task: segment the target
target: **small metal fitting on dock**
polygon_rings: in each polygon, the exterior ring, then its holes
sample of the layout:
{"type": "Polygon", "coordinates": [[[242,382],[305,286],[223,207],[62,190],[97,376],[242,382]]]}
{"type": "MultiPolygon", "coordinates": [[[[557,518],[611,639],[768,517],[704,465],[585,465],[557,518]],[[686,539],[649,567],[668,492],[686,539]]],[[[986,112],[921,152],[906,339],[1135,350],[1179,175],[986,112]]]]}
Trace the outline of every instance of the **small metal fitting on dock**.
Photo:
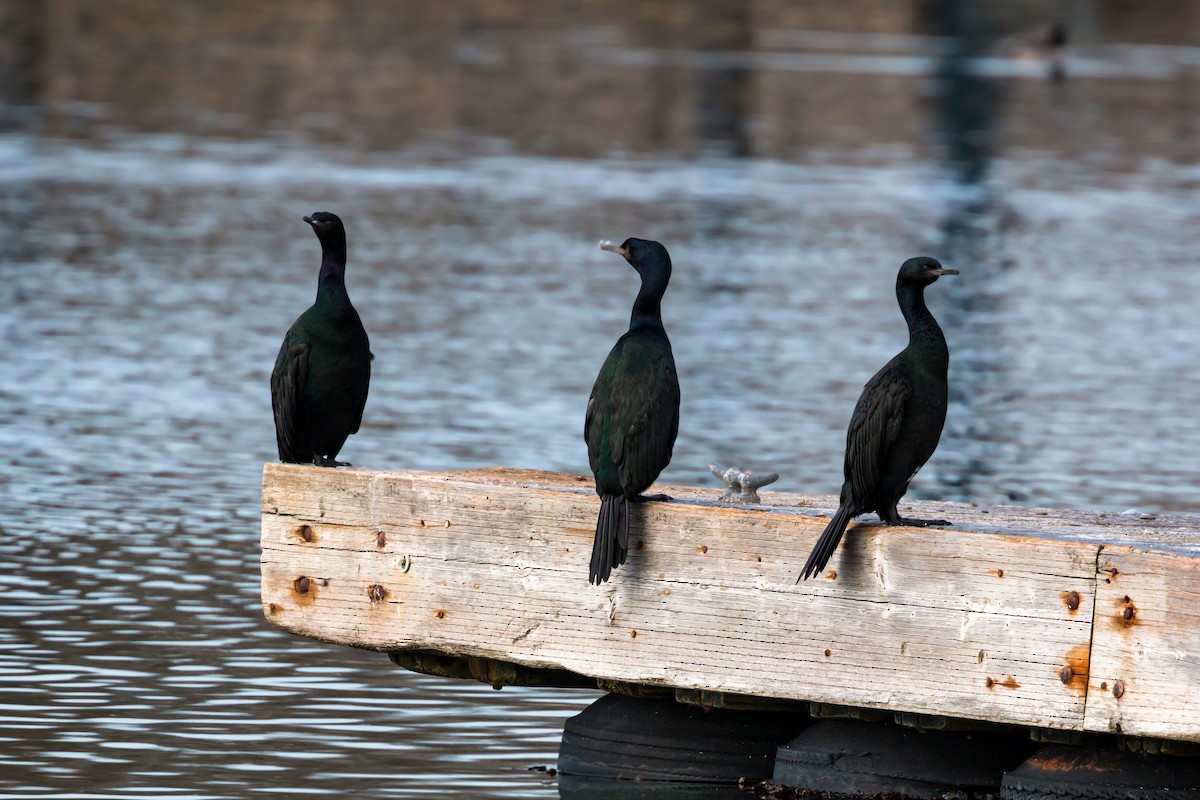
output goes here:
{"type": "Polygon", "coordinates": [[[779,473],[756,473],[752,471],[740,471],[736,467],[728,468],[715,462],[707,466],[709,470],[726,484],[727,488],[720,500],[726,501],[757,504],[761,502],[757,490],[776,481],[779,477],[779,473]]]}

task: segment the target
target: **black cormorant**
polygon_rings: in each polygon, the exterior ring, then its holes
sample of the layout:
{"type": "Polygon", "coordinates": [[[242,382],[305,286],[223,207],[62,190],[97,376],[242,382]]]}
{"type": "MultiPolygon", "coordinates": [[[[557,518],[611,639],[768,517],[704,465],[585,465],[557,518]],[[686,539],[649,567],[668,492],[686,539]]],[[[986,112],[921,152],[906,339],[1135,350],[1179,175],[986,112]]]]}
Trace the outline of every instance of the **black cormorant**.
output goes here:
{"type": "Polygon", "coordinates": [[[948,409],[947,378],[949,351],[942,331],[925,304],[923,290],[943,275],[958,275],[958,270],[943,268],[934,258],[922,257],[907,260],[897,274],[896,296],[909,330],[910,344],[867,382],[853,412],[847,434],[843,484],[839,507],[814,547],[801,573],[804,580],[824,569],[852,517],[875,510],[886,524],[920,526],[950,524],[943,520],[918,520],[899,517],[897,506],[910,481],[936,449],[948,409]]]}
{"type": "Polygon", "coordinates": [[[641,275],[641,288],[634,303],[629,329],[615,344],[601,368],[588,401],[584,432],[597,493],[601,500],[589,572],[589,583],[598,584],[608,580],[613,568],[625,563],[629,539],[629,504],[636,501],[669,463],[678,429],[680,392],[671,346],[661,319],[661,302],[671,274],[671,261],[665,248],[658,242],[629,238],[619,247],[603,241],[600,247],[622,255],[641,275]]]}
{"type": "Polygon", "coordinates": [[[344,223],[333,213],[317,212],[302,219],[312,226],[323,248],[316,300],[293,324],[283,340],[270,380],[279,456],[282,462],[309,463],[332,467],[350,465],[334,460],[349,435],[358,432],[368,393],[372,356],[365,330],[347,294],[344,279],[347,249],[344,223]]]}

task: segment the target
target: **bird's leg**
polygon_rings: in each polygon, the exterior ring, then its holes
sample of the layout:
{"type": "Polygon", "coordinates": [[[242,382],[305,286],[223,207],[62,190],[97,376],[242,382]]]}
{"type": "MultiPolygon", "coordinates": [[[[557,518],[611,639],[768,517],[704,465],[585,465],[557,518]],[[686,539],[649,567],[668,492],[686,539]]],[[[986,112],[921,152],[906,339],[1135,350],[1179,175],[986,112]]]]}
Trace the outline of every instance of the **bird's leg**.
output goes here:
{"type": "Polygon", "coordinates": [[[314,465],[322,467],[336,468],[339,467],[347,467],[352,466],[350,462],[340,462],[323,455],[315,455],[313,461],[314,465]]]}
{"type": "Polygon", "coordinates": [[[894,526],[923,527],[932,527],[949,526],[953,524],[950,521],[942,519],[936,519],[924,520],[912,518],[901,517],[898,512],[897,508],[893,506],[888,512],[882,515],[885,525],[894,526]]]}
{"type": "Polygon", "coordinates": [[[670,502],[674,498],[662,493],[651,495],[641,494],[632,496],[627,498],[630,502],[637,503],[656,501],[663,502],[670,502]]]}

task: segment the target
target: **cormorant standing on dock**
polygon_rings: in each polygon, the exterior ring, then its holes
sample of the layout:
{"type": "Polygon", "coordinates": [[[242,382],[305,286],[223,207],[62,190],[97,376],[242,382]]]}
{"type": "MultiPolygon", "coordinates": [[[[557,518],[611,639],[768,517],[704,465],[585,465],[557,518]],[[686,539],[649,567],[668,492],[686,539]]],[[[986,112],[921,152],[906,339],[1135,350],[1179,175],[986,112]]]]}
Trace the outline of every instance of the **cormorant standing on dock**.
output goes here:
{"type": "Polygon", "coordinates": [[[358,432],[368,393],[372,356],[367,335],[347,293],[344,280],[347,250],[344,223],[333,213],[317,212],[303,220],[312,226],[323,248],[316,301],[293,323],[280,348],[271,378],[271,390],[279,456],[282,462],[305,463],[333,467],[350,465],[334,460],[349,435],[358,432]]]}
{"type": "Polygon", "coordinates": [[[671,261],[665,248],[658,242],[629,238],[620,247],[601,241],[601,248],[622,255],[641,276],[641,288],[634,303],[629,329],[614,345],[599,372],[588,402],[584,431],[597,493],[601,500],[589,572],[589,583],[598,584],[608,580],[613,568],[625,563],[629,538],[629,504],[641,500],[640,493],[646,490],[669,463],[678,428],[680,393],[671,346],[661,319],[661,302],[671,274],[671,261]]]}
{"type": "Polygon", "coordinates": [[[887,525],[925,526],[950,524],[943,520],[919,520],[900,518],[897,507],[912,478],[936,450],[948,408],[947,379],[949,352],[943,333],[925,304],[923,290],[943,275],[957,275],[959,270],[945,269],[934,258],[920,257],[907,260],[900,269],[896,285],[897,298],[909,330],[910,344],[867,382],[853,412],[848,430],[840,504],[803,567],[801,579],[808,578],[824,569],[852,517],[875,510],[887,525]]]}

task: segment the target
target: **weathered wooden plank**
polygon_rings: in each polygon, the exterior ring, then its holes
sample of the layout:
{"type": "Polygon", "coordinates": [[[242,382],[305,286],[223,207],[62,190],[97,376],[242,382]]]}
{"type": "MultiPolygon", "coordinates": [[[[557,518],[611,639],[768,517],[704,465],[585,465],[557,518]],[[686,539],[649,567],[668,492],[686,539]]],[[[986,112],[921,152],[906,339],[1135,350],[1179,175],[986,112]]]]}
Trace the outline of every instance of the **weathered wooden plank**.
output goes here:
{"type": "Polygon", "coordinates": [[[1200,560],[1175,554],[1138,549],[1128,546],[1112,546],[1102,549],[1098,567],[1098,587],[1092,646],[1092,661],[1085,726],[1087,730],[1115,732],[1139,736],[1200,741],[1200,560]]]}
{"type": "Polygon", "coordinates": [[[1076,540],[1070,525],[1044,534],[1040,515],[936,504],[918,513],[947,515],[963,524],[945,531],[855,525],[821,579],[796,585],[797,570],[827,520],[811,512],[832,510],[832,500],[772,493],[765,508],[717,505],[715,491],[668,489],[677,502],[641,506],[629,560],[604,587],[587,584],[587,565],[598,502],[588,481],[567,476],[501,470],[455,474],[391,473],[269,465],[264,473],[263,600],[268,619],[285,630],[330,641],[382,650],[421,649],[508,661],[530,667],[564,669],[601,679],[1073,729],[1083,728],[1098,544],[1076,540]]]}

